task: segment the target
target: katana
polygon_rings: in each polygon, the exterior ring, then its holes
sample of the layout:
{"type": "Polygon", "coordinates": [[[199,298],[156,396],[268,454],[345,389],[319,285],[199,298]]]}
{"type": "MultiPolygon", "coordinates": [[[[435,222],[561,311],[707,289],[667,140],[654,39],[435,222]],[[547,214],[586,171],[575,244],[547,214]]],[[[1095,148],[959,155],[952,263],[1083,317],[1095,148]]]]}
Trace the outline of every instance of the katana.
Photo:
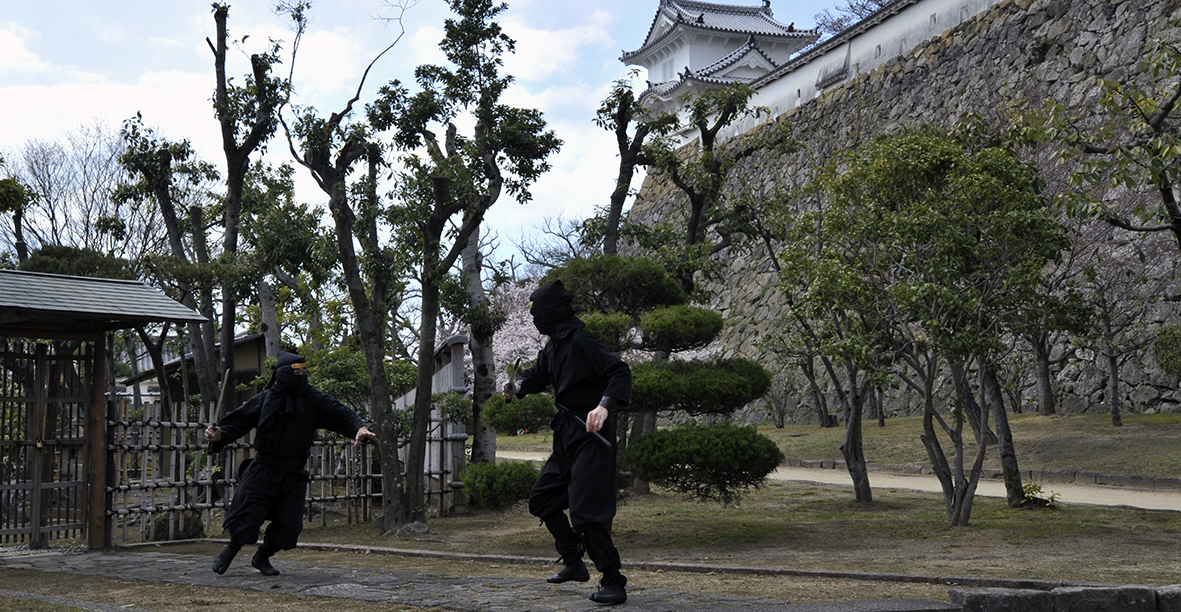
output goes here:
{"type": "Polygon", "coordinates": [[[581,424],[586,431],[594,436],[603,444],[608,448],[612,448],[612,443],[599,433],[595,431],[590,431],[587,427],[585,420],[581,418],[560,403],[555,402],[558,408],[581,424]]]}

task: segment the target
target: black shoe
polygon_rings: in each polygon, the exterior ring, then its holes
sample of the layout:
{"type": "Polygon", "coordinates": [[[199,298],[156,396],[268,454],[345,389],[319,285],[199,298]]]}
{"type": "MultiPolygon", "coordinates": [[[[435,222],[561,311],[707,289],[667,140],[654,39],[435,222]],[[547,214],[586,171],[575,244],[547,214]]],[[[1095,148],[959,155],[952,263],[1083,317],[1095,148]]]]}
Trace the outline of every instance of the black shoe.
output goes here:
{"type": "Polygon", "coordinates": [[[212,570],[216,573],[220,575],[225,573],[234,558],[243,545],[230,542],[215,558],[212,565],[212,570]]]}
{"type": "Polygon", "coordinates": [[[589,572],[583,560],[579,560],[572,564],[565,565],[562,570],[548,577],[546,581],[549,583],[558,584],[570,581],[582,582],[586,582],[590,580],[589,572]]]}
{"type": "Polygon", "coordinates": [[[280,571],[272,566],[269,561],[269,556],[263,556],[260,549],[253,557],[250,564],[264,576],[276,576],[280,574],[280,571]]]}
{"type": "Polygon", "coordinates": [[[598,604],[609,605],[620,604],[626,602],[627,598],[624,586],[617,584],[610,584],[606,585],[601,585],[598,592],[590,594],[588,598],[598,604]]]}

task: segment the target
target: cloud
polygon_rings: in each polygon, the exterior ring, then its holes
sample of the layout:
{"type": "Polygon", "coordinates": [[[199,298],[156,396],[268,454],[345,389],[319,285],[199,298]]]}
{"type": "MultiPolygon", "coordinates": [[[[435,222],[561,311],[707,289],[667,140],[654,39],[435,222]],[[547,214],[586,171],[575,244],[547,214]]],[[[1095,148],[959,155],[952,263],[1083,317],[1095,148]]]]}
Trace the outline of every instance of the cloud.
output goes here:
{"type": "Polygon", "coordinates": [[[53,65],[43,61],[36,55],[27,49],[26,41],[39,37],[37,32],[21,27],[17,24],[11,23],[0,30],[0,75],[19,73],[45,73],[54,69],[53,65]]]}
{"type": "Polygon", "coordinates": [[[610,15],[603,11],[596,11],[576,27],[552,30],[530,27],[520,18],[510,16],[503,21],[504,31],[516,41],[516,52],[505,58],[505,70],[521,81],[542,81],[566,74],[575,69],[583,62],[586,48],[604,48],[612,44],[612,38],[607,27],[611,20],[610,15]]]}

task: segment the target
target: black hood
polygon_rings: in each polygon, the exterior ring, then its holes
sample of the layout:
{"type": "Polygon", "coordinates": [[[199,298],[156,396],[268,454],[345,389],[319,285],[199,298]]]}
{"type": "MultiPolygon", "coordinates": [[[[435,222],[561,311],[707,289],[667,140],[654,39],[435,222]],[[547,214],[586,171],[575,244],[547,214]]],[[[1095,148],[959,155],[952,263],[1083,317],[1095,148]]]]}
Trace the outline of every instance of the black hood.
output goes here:
{"type": "Polygon", "coordinates": [[[274,391],[293,394],[302,394],[308,387],[308,376],[295,374],[291,366],[296,363],[306,363],[306,359],[296,354],[284,351],[280,351],[277,358],[277,367],[269,387],[274,391]]]}
{"type": "Polygon", "coordinates": [[[544,284],[532,293],[530,297],[530,311],[536,328],[543,334],[552,336],[557,328],[558,324],[574,318],[574,313],[572,307],[573,296],[567,291],[560,280],[555,280],[544,284]]]}

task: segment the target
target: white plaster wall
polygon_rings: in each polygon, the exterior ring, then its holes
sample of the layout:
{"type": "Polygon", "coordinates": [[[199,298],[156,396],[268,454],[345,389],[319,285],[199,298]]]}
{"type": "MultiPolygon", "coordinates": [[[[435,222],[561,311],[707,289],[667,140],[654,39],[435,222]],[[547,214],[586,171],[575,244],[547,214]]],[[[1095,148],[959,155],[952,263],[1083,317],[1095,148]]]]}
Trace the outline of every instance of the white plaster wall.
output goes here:
{"type": "MultiPolygon", "coordinates": [[[[767,107],[774,118],[812,100],[825,91],[840,87],[858,75],[870,72],[903,53],[969,20],[1005,0],[919,0],[877,24],[846,37],[837,44],[821,43],[820,48],[828,47],[819,55],[809,56],[807,52],[797,60],[799,64],[791,67],[789,72],[759,88],[751,105],[767,107]],[[816,87],[820,74],[847,65],[847,75],[821,88],[816,87]]],[[[765,117],[758,120],[751,118],[736,123],[723,133],[724,138],[743,133],[766,121],[765,117]]],[[[693,129],[682,134],[686,143],[697,136],[693,129]]]]}

